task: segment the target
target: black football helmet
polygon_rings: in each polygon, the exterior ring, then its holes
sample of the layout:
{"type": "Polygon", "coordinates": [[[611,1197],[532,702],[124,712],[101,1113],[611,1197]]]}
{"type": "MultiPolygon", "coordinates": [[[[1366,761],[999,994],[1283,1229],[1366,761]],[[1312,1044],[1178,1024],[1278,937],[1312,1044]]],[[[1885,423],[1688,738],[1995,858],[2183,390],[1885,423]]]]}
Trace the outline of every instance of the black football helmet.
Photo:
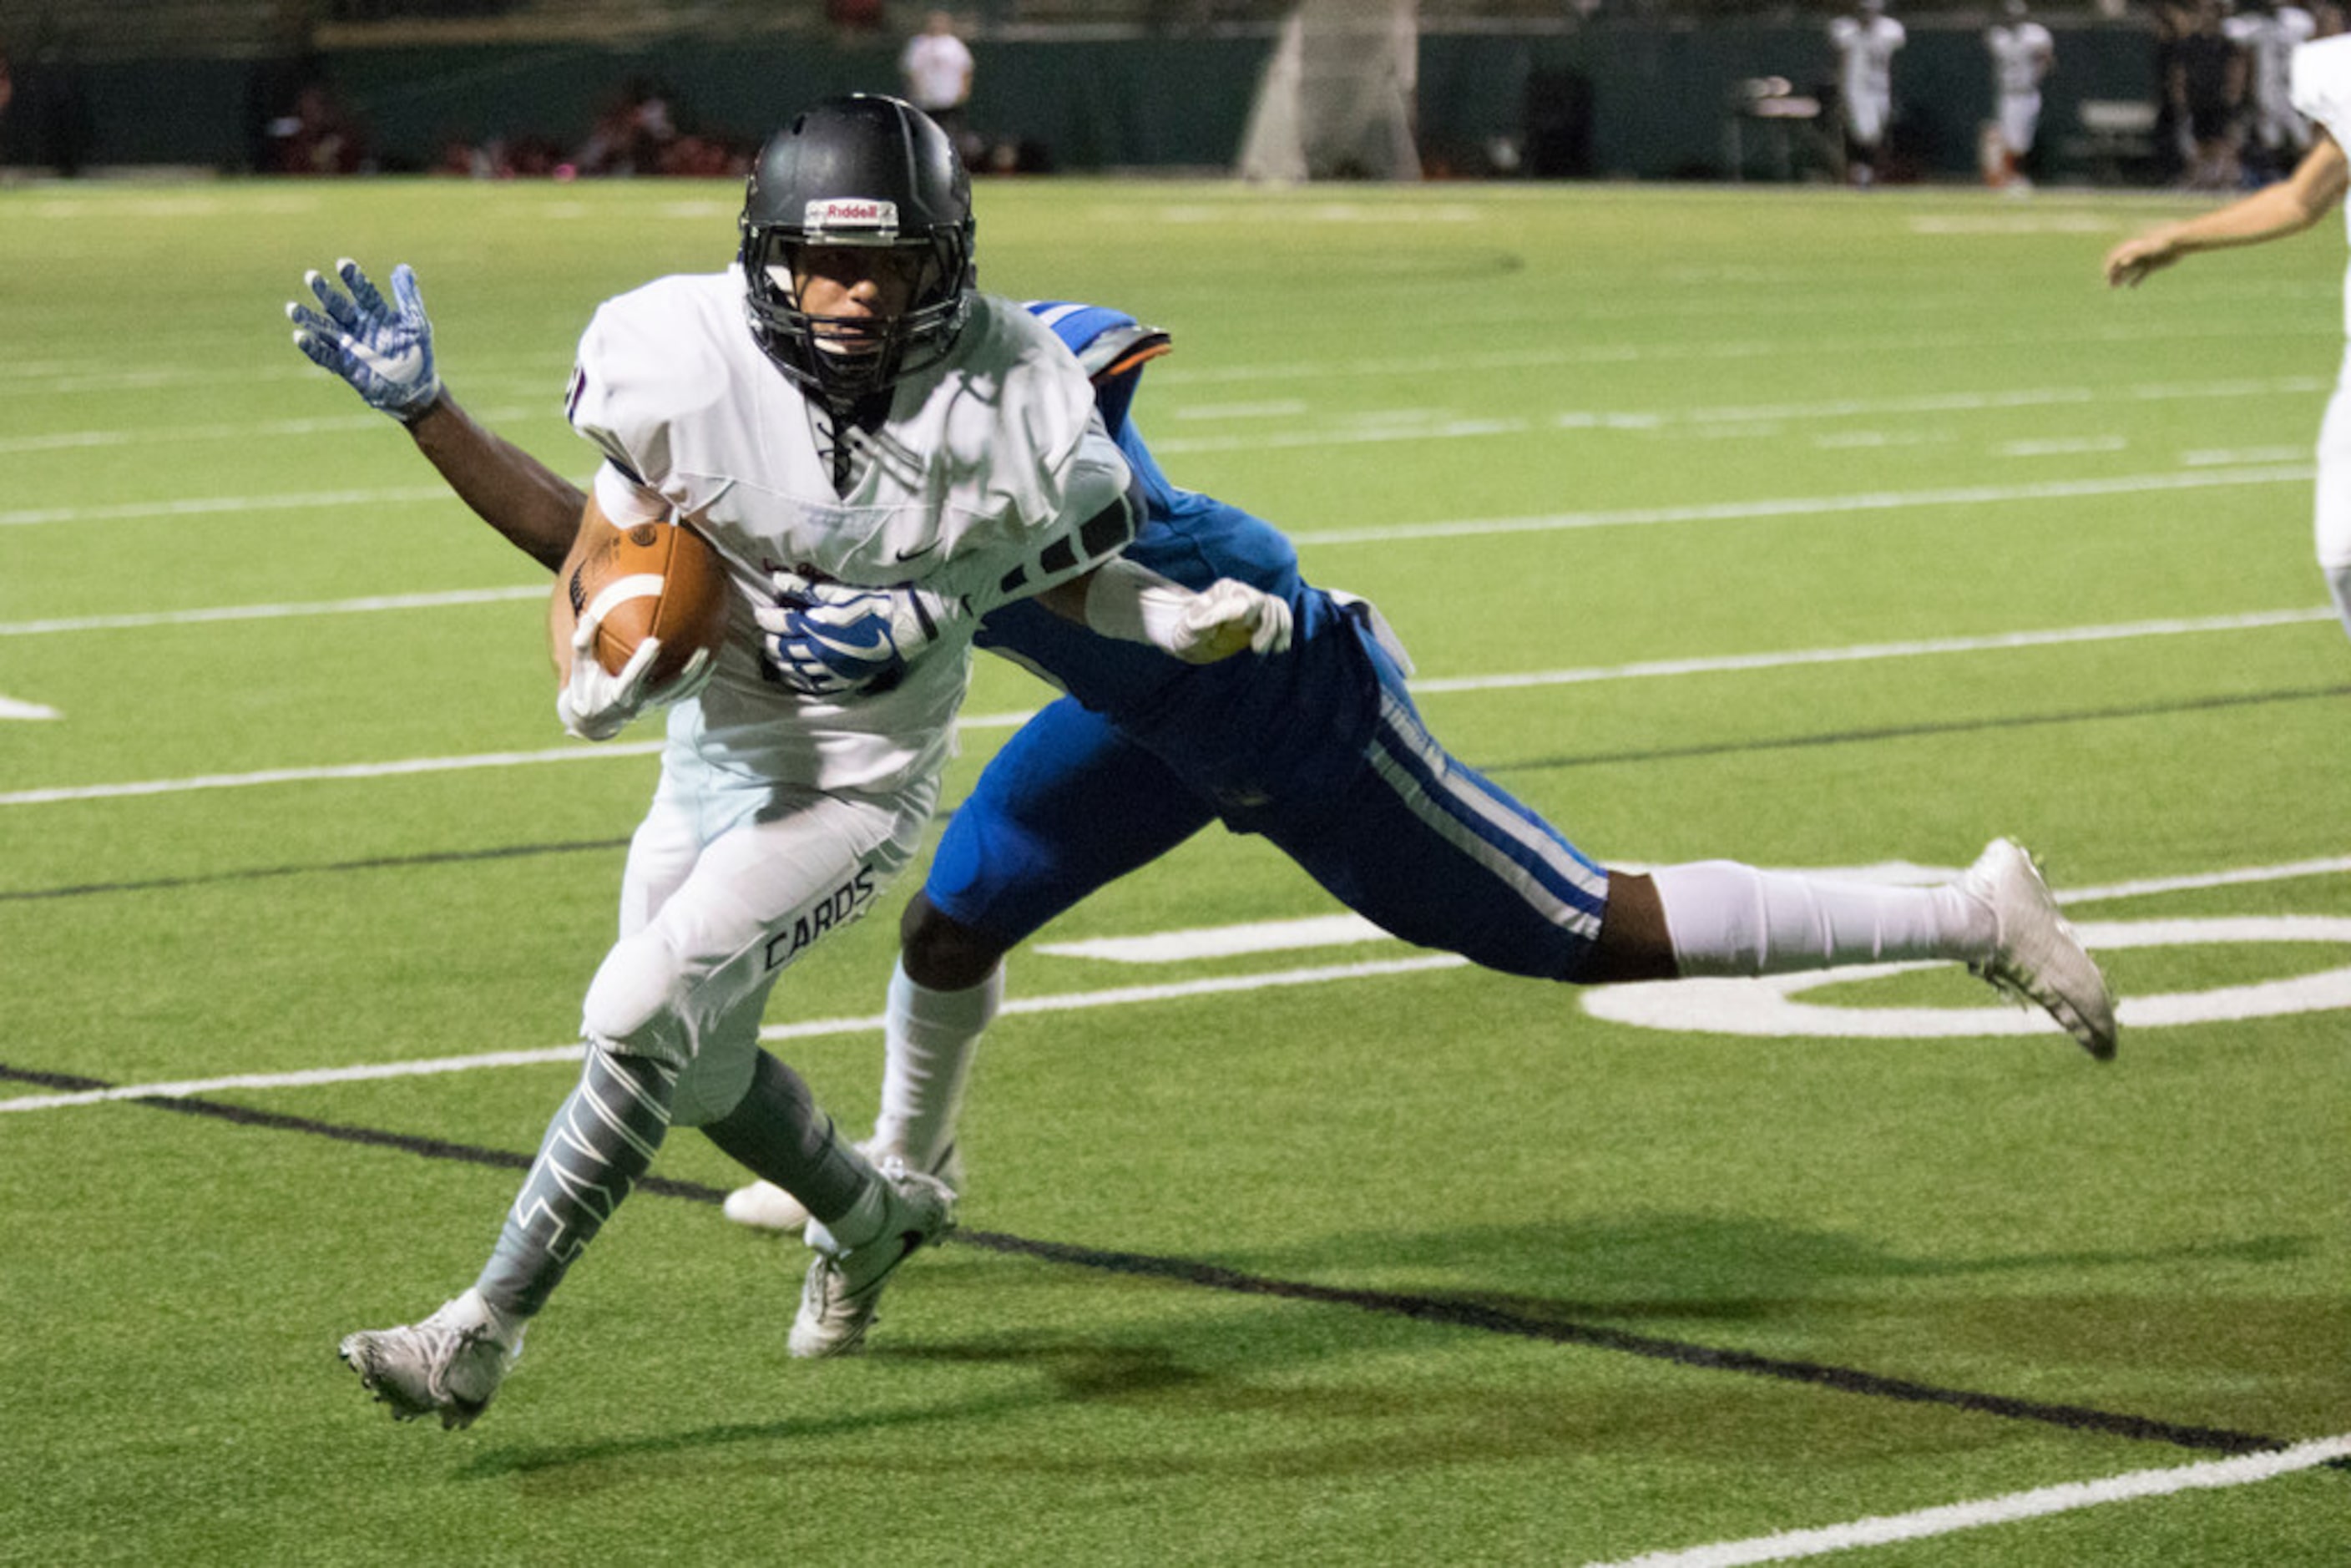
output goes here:
{"type": "Polygon", "coordinates": [[[860,94],[831,99],[808,110],[766,141],[747,183],[739,250],[751,330],[768,356],[801,389],[838,406],[867,396],[936,362],[947,353],[969,316],[974,281],[974,222],[968,177],[951,141],[935,123],[909,103],[886,96],[860,94]],[[856,319],[811,316],[799,308],[795,284],[799,251],[809,246],[885,248],[904,255],[916,283],[906,309],[894,317],[856,319]],[[851,340],[828,341],[843,330],[855,332],[851,340]]]}

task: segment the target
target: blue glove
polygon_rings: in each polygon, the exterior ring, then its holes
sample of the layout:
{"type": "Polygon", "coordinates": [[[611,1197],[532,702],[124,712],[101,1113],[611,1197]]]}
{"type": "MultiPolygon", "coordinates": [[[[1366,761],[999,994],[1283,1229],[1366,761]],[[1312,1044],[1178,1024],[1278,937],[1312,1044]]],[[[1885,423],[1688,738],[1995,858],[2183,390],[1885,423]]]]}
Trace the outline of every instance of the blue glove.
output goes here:
{"type": "Polygon", "coordinates": [[[391,283],[397,308],[386,299],[355,261],[344,257],[336,267],[346,295],[313,270],[305,278],[322,310],[290,302],[286,312],[295,326],[292,340],[310,360],[349,382],[369,405],[407,424],[424,413],[439,396],[441,386],[434,367],[431,326],[413,269],[404,263],[394,267],[391,283]]]}
{"type": "Polygon", "coordinates": [[[946,628],[967,613],[960,602],[931,591],[907,587],[882,590],[812,582],[787,570],[773,573],[778,603],[755,613],[764,632],[764,663],[769,674],[787,688],[807,696],[878,695],[897,686],[909,662],[940,639],[946,628]]]}

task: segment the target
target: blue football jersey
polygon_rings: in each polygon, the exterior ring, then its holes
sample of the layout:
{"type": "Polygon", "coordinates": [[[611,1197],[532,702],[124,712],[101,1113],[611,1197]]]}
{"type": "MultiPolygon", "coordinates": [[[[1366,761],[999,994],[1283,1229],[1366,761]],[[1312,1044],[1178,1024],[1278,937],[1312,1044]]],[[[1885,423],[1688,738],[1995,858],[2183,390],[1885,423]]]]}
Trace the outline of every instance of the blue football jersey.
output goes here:
{"type": "Polygon", "coordinates": [[[1189,666],[1146,645],[1102,638],[1025,601],[987,615],[977,640],[1036,669],[1069,692],[1006,741],[952,818],[935,853],[924,892],[941,913],[1010,946],[1109,882],[1164,854],[1218,817],[1234,831],[1262,834],[1343,903],[1397,936],[1509,973],[1566,979],[1583,971],[1602,922],[1607,875],[1537,813],[1447,752],[1420,720],[1399,669],[1363,617],[1300,579],[1294,549],[1276,528],[1241,509],[1170,485],[1127,415],[1141,364],[1165,347],[1165,337],[1101,307],[1031,306],[1062,337],[1093,377],[1099,405],[1144,494],[1146,515],[1126,558],[1192,589],[1229,576],[1286,599],[1296,621],[1289,651],[1189,666]]]}
{"type": "MultiPolygon", "coordinates": [[[[1171,484],[1127,414],[1141,364],[1096,381],[1106,419],[1145,499],[1145,517],[1124,558],[1190,589],[1229,576],[1289,601],[1294,620],[1292,648],[1270,658],[1244,653],[1211,665],[1190,665],[1146,644],[1107,639],[1027,601],[988,613],[975,641],[1038,672],[1154,752],[1228,812],[1271,805],[1324,773],[1360,768],[1363,746],[1376,721],[1378,677],[1360,619],[1300,577],[1295,549],[1277,528],[1240,508],[1171,484]]],[[[1079,353],[1107,327],[1133,319],[1097,308],[1033,306],[1079,353]]]]}

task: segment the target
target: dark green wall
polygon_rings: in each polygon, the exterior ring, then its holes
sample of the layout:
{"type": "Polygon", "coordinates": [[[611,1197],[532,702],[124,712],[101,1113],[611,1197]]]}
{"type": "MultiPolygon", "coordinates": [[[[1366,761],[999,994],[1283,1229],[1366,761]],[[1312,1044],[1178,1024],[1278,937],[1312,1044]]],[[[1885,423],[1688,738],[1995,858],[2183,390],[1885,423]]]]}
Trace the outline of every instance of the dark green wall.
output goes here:
{"type": "MultiPolygon", "coordinates": [[[[574,145],[626,77],[647,74],[672,84],[682,112],[706,126],[753,140],[790,108],[834,91],[894,88],[894,43],[846,48],[823,39],[675,43],[622,54],[572,45],[349,50],[327,63],[392,167],[430,163],[445,140],[542,133],[574,145]]],[[[1423,148],[1453,168],[1475,172],[1486,141],[1523,130],[1530,73],[1573,70],[1593,84],[1593,165],[1598,173],[1652,178],[1723,173],[1725,107],[1741,78],[1778,73],[1806,89],[1829,78],[1832,59],[1822,30],[1804,25],[1590,26],[1573,33],[1424,36],[1419,94],[1423,148]]],[[[1143,166],[1227,167],[1234,160],[1270,37],[980,42],[974,125],[993,139],[1034,141],[1062,169],[1143,166]]],[[[94,163],[243,164],[248,63],[176,60],[94,63],[78,73],[95,120],[94,163]]],[[[1928,173],[1964,173],[1973,166],[1977,123],[1990,113],[1989,68],[1979,32],[1915,24],[1896,66],[1898,135],[1928,173]]],[[[2124,25],[2058,26],[2058,66],[2048,86],[2044,137],[2070,134],[2074,100],[2151,96],[2152,39],[2124,25]]],[[[30,161],[24,126],[10,128],[10,158],[30,161]]]]}

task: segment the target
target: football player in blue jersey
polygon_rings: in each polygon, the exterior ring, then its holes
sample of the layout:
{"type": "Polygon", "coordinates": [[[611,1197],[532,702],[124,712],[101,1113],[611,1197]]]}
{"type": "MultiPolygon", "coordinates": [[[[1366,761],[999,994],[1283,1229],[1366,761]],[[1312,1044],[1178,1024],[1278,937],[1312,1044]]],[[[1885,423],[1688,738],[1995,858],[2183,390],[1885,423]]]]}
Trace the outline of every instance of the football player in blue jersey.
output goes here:
{"type": "MultiPolygon", "coordinates": [[[[2113,1056],[2117,1036],[2111,992],[2021,847],[1997,839],[1960,880],[1935,887],[1891,887],[1710,861],[1629,874],[1595,865],[1537,813],[1448,754],[1426,729],[1407,691],[1408,661],[1370,605],[1304,582],[1290,542],[1269,523],[1167,481],[1128,414],[1143,366],[1168,347],[1166,335],[1100,307],[1032,304],[1094,378],[1102,415],[1144,489],[1145,517],[1123,559],[1184,586],[1237,578],[1289,602],[1294,633],[1285,652],[1196,666],[1019,603],[988,612],[976,640],[1053,679],[1065,692],[1007,741],[948,823],[925,883],[904,913],[901,956],[889,987],[881,1116],[867,1147],[959,1182],[955,1125],[977,1040],[999,1007],[1005,955],[1055,915],[1215,822],[1267,838],[1347,905],[1397,936],[1516,975],[1582,984],[1792,972],[1857,962],[1955,961],[2047,1011],[2097,1060],[2113,1056]]],[[[334,327],[297,332],[305,351],[405,424],[418,447],[484,520],[544,564],[561,559],[578,515],[577,491],[468,416],[434,377],[390,388],[368,369],[431,332],[422,309],[391,311],[349,262],[334,327]]],[[[771,654],[785,678],[857,682],[865,646],[956,606],[785,582],[793,612],[770,618],[771,654]]],[[[790,1196],[763,1183],[731,1195],[726,1211],[746,1224],[791,1229],[804,1218],[790,1196]]]]}

